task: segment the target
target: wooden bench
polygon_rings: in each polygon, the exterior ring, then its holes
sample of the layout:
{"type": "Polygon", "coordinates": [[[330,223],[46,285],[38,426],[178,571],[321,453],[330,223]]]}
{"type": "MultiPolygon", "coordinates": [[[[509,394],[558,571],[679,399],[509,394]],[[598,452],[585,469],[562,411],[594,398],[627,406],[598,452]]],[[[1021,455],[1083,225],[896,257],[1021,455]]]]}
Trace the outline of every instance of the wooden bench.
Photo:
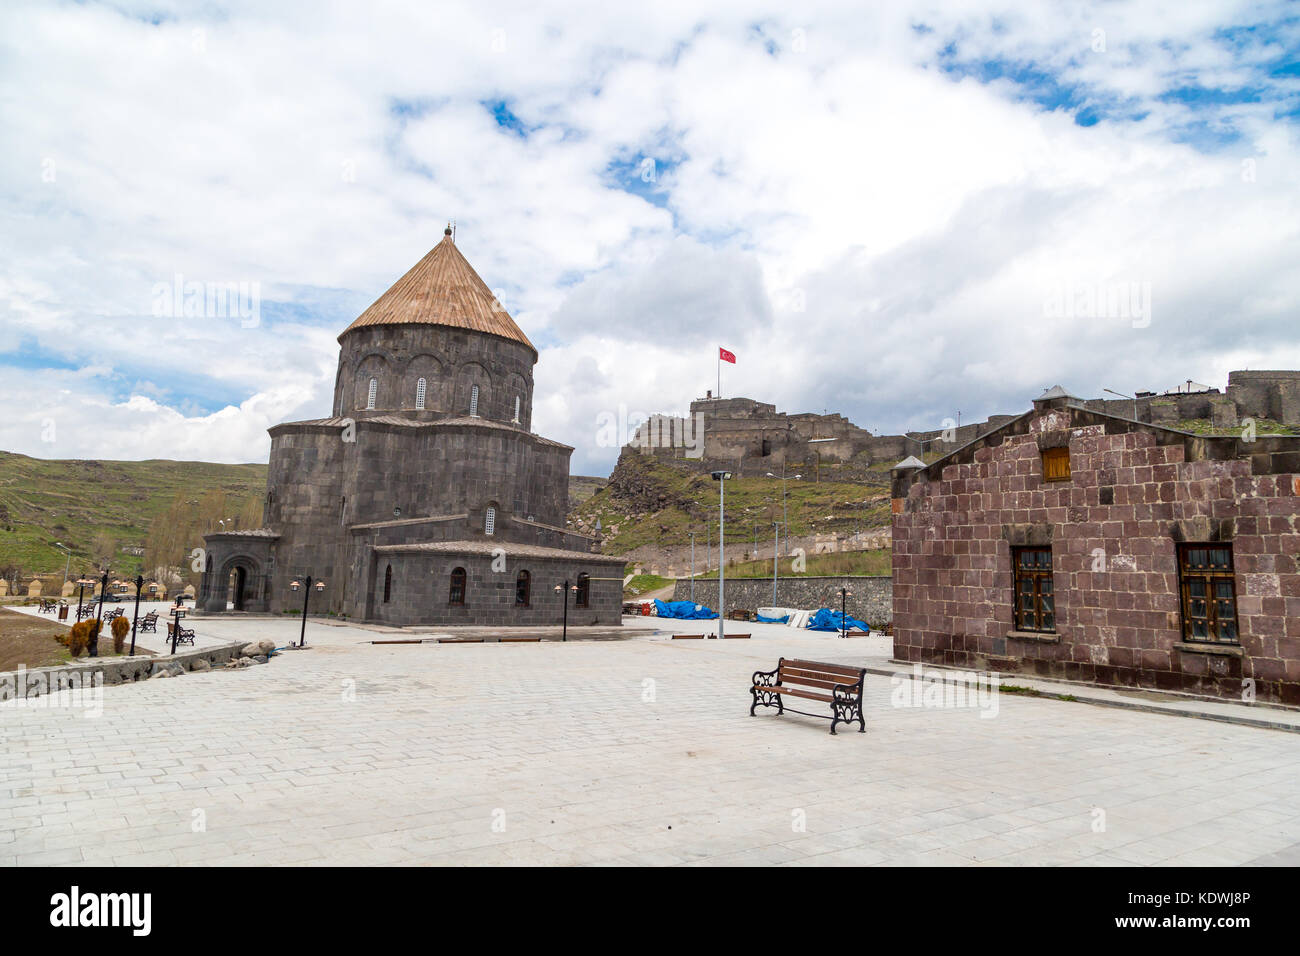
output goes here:
{"type": "Polygon", "coordinates": [[[89,604],[84,604],[80,606],[77,615],[78,621],[95,616],[95,603],[93,602],[89,604]]]}
{"type": "Polygon", "coordinates": [[[155,611],[149,611],[139,622],[138,627],[138,631],[143,632],[156,632],[156,626],[158,619],[158,613],[155,611]]]}
{"type": "Polygon", "coordinates": [[[670,638],[674,640],[683,639],[688,639],[692,640],[697,639],[704,639],[706,635],[700,634],[693,634],[689,635],[681,634],[673,634],[670,638]]]}
{"type": "Polygon", "coordinates": [[[57,608],[57,603],[53,600],[42,599],[39,603],[38,613],[53,613],[57,608]]]}
{"type": "Polygon", "coordinates": [[[484,638],[452,637],[447,638],[438,638],[437,642],[441,644],[476,643],[484,643],[484,638]]]}
{"type": "Polygon", "coordinates": [[[837,723],[860,722],[859,733],[865,733],[865,720],[861,705],[866,669],[838,664],[780,658],[777,669],[767,672],[758,671],[753,674],[751,689],[753,701],[750,714],[754,717],[756,706],[776,706],[780,716],[786,709],[781,697],[788,696],[819,701],[830,705],[831,714],[816,714],[790,709],[794,713],[831,720],[830,734],[835,735],[837,723]]]}
{"type": "Polygon", "coordinates": [[[724,635],[724,639],[751,639],[752,635],[749,633],[738,634],[726,633],[724,635]]]}
{"type": "Polygon", "coordinates": [[[540,636],[536,637],[505,636],[498,639],[500,643],[541,642],[542,638],[540,636]]]}
{"type": "MultiPolygon", "coordinates": [[[[176,645],[185,644],[194,645],[195,634],[194,630],[180,627],[176,640],[176,645]]],[[[176,629],[176,625],[169,621],[167,633],[168,640],[172,639],[173,633],[176,629]]]]}

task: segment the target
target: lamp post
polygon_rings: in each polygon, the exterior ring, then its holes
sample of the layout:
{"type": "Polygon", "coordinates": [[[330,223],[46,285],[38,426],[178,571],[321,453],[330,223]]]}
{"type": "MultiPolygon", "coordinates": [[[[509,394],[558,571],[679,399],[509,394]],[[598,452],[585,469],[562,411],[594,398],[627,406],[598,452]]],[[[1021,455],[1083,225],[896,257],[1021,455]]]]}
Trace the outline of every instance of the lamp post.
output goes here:
{"type": "MultiPolygon", "coordinates": [[[[99,627],[102,628],[104,607],[109,581],[108,569],[105,569],[100,582],[100,595],[99,612],[97,618],[99,622],[99,627]]],[[[92,629],[92,635],[89,639],[88,646],[88,657],[94,658],[98,656],[98,629],[92,629]]]]}
{"type": "Polygon", "coordinates": [[[60,542],[55,542],[55,546],[60,549],[64,550],[67,556],[65,563],[64,588],[66,586],[70,565],[71,549],[60,542]]]}
{"type": "Polygon", "coordinates": [[[777,607],[778,556],[779,524],[773,521],[774,535],[773,574],[773,608],[777,607]]]}
{"type": "Polygon", "coordinates": [[[732,473],[725,471],[713,471],[710,476],[719,483],[720,494],[719,503],[719,584],[719,620],[718,639],[725,639],[725,497],[725,480],[732,478],[732,473]]]}
{"type": "MultiPolygon", "coordinates": [[[[305,585],[296,580],[291,582],[290,589],[295,592],[301,588],[304,592],[304,598],[300,636],[300,640],[297,646],[301,648],[305,646],[305,626],[307,617],[309,600],[313,587],[313,579],[309,574],[305,579],[305,585]]],[[[313,588],[318,592],[322,592],[325,588],[325,582],[317,580],[313,588]]]]}
{"type": "Polygon", "coordinates": [[[171,654],[175,655],[179,639],[182,618],[185,616],[185,609],[183,603],[183,595],[177,597],[176,602],[173,607],[173,620],[171,628],[172,638],[171,654]]]}
{"type": "Polygon", "coordinates": [[[567,642],[567,614],[568,598],[570,591],[576,593],[578,589],[576,584],[571,585],[567,577],[562,585],[558,584],[552,589],[558,593],[563,592],[563,620],[562,641],[567,642]]]}
{"type": "Polygon", "coordinates": [[[846,607],[847,595],[853,592],[846,586],[839,588],[842,600],[841,625],[841,638],[847,638],[847,620],[846,607]]]}
{"type": "MultiPolygon", "coordinates": [[[[782,474],[779,476],[782,483],[783,509],[783,527],[785,528],[784,547],[784,553],[789,554],[788,541],[788,498],[785,472],[783,463],[782,469],[782,474]]],[[[791,476],[796,480],[800,480],[802,477],[801,473],[791,476]]],[[[774,478],[779,477],[770,472],[765,477],[774,478]]],[[[816,438],[811,441],[821,441],[816,438]]]]}
{"type": "Polygon", "coordinates": [[[135,652],[136,638],[136,630],[138,622],[138,612],[144,580],[142,575],[138,575],[135,582],[136,586],[136,595],[133,616],[131,638],[131,646],[130,655],[134,656],[135,652]]]}
{"type": "Polygon", "coordinates": [[[693,604],[695,599],[695,531],[689,532],[691,543],[691,570],[690,599],[693,604]]]}

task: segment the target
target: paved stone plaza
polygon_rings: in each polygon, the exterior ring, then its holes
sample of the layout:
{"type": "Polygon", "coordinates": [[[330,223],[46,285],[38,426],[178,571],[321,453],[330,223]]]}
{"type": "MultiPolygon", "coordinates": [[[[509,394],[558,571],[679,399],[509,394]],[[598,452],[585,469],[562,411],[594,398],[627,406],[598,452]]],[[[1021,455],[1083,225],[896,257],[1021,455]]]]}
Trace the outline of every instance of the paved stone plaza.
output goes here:
{"type": "MultiPolygon", "coordinates": [[[[308,651],[283,653],[264,666],[106,688],[98,719],[73,709],[0,708],[0,865],[164,864],[1175,864],[1300,863],[1300,746],[1294,733],[1002,694],[992,719],[975,710],[891,707],[891,678],[867,675],[868,733],[827,734],[828,723],[797,716],[748,715],[750,674],[786,655],[862,664],[887,654],[887,642],[760,628],[749,642],[668,641],[634,620],[622,640],[503,645],[372,645],[374,630],[310,623],[308,651]]],[[[295,620],[202,620],[201,632],[226,640],[297,639],[295,620]]]]}

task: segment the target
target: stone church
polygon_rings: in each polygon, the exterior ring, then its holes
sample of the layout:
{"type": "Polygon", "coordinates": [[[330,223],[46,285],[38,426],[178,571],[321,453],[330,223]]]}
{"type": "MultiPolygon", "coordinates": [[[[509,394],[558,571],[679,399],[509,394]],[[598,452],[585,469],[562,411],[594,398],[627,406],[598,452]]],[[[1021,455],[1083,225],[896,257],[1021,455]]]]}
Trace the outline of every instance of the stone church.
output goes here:
{"type": "Polygon", "coordinates": [[[331,418],[279,424],[270,429],[272,443],[262,529],[208,534],[199,607],[211,614],[230,610],[278,613],[303,607],[302,581],[324,581],[325,590],[311,594],[311,611],[394,625],[549,625],[561,622],[563,595],[555,589],[568,583],[570,624],[620,623],[623,560],[599,554],[596,540],[566,529],[570,447],[530,431],[536,349],[457,248],[449,228],[436,246],[343,331],[331,418]]]}

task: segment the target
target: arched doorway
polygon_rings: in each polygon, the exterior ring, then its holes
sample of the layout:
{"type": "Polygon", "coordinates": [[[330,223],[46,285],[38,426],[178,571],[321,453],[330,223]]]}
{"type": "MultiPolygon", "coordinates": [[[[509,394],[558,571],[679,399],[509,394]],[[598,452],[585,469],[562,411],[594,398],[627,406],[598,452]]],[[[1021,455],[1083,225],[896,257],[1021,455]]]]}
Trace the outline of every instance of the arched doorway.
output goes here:
{"type": "Polygon", "coordinates": [[[233,567],[229,572],[227,591],[227,608],[236,611],[244,611],[246,602],[248,578],[246,568],[240,564],[233,567]]]}

